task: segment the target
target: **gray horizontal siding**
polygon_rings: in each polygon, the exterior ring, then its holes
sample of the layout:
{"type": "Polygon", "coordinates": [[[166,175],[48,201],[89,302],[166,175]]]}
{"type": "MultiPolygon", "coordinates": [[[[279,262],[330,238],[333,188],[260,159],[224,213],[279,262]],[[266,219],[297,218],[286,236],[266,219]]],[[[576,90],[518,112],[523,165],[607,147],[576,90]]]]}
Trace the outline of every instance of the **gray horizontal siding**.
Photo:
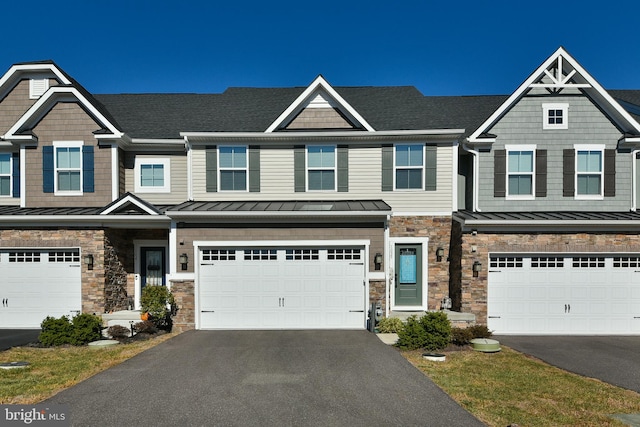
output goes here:
{"type": "Polygon", "coordinates": [[[632,159],[628,152],[617,152],[616,159],[615,197],[607,197],[602,200],[576,200],[572,197],[563,197],[563,149],[572,149],[575,144],[604,144],[607,149],[615,149],[621,134],[605,115],[585,96],[531,96],[524,98],[501,119],[489,132],[498,135],[491,152],[481,152],[480,157],[479,182],[479,208],[483,211],[538,211],[573,210],[608,211],[625,211],[630,209],[632,197],[632,159]],[[494,197],[494,150],[504,149],[506,145],[517,145],[534,144],[536,148],[547,150],[547,197],[538,197],[534,200],[508,200],[502,197],[494,197]],[[542,103],[569,103],[568,119],[569,123],[567,130],[543,130],[543,116],[542,103]]]}

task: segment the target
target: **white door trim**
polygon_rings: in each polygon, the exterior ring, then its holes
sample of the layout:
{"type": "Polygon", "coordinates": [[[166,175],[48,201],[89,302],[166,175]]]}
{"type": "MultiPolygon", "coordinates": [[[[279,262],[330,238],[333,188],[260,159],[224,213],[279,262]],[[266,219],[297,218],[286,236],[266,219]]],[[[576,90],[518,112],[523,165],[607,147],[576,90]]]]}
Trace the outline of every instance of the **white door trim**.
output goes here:
{"type": "Polygon", "coordinates": [[[396,310],[411,311],[426,311],[428,307],[428,280],[429,276],[428,263],[428,249],[429,237],[390,237],[388,250],[389,258],[388,271],[389,269],[389,281],[388,285],[390,290],[389,301],[389,305],[392,311],[396,310]],[[395,306],[395,288],[394,284],[395,276],[395,246],[399,244],[422,244],[422,305],[418,306],[395,306]]]}

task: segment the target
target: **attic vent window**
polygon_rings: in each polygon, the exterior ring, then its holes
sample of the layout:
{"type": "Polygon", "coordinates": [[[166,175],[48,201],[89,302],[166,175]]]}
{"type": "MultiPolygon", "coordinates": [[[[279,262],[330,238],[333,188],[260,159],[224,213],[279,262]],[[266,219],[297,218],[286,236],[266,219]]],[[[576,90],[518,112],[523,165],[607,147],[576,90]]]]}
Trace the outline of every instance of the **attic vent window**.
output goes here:
{"type": "Polygon", "coordinates": [[[568,104],[564,103],[560,104],[542,104],[544,121],[543,124],[543,129],[568,129],[568,104]]]}
{"type": "Polygon", "coordinates": [[[30,99],[36,99],[42,96],[46,92],[49,87],[49,79],[45,78],[31,78],[30,81],[30,99]]]}

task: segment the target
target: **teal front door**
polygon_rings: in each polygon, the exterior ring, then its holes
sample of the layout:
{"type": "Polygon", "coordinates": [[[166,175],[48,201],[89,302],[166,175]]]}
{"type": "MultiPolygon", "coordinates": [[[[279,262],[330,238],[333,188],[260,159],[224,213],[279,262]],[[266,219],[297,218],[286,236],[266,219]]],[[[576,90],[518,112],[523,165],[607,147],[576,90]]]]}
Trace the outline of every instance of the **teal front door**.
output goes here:
{"type": "Polygon", "coordinates": [[[418,244],[396,244],[395,249],[395,306],[422,306],[422,245],[418,244]]]}

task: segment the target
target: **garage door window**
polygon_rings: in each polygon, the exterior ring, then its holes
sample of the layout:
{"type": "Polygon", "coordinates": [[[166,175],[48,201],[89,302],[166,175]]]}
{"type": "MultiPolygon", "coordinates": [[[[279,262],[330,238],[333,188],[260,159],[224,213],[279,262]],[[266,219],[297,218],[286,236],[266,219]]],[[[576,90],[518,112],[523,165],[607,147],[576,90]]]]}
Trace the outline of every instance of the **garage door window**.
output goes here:
{"type": "Polygon", "coordinates": [[[613,257],[613,267],[618,268],[640,268],[640,257],[613,257]]]}
{"type": "Polygon", "coordinates": [[[29,263],[40,262],[40,252],[9,252],[9,263],[29,263]]]}
{"type": "Polygon", "coordinates": [[[244,250],[244,260],[277,260],[277,250],[273,249],[256,249],[252,250],[244,250]]]}
{"type": "Polygon", "coordinates": [[[329,249],[327,255],[328,260],[361,260],[361,249],[329,249]]]}
{"type": "Polygon", "coordinates": [[[80,262],[79,251],[57,251],[55,252],[49,252],[49,262],[52,263],[58,262],[63,263],[76,262],[80,262]]]}
{"type": "Polygon", "coordinates": [[[560,268],[564,267],[564,258],[558,257],[531,257],[531,268],[560,268]]]}
{"type": "Polygon", "coordinates": [[[221,261],[234,260],[236,259],[235,250],[210,250],[204,249],[206,250],[202,250],[202,257],[203,261],[221,261]]]}
{"type": "Polygon", "coordinates": [[[523,257],[490,257],[490,268],[523,268],[523,257]]]}
{"type": "Polygon", "coordinates": [[[319,260],[319,249],[286,249],[286,260],[319,260]]]}
{"type": "Polygon", "coordinates": [[[576,268],[605,268],[605,257],[573,257],[573,261],[572,265],[576,268]]]}

